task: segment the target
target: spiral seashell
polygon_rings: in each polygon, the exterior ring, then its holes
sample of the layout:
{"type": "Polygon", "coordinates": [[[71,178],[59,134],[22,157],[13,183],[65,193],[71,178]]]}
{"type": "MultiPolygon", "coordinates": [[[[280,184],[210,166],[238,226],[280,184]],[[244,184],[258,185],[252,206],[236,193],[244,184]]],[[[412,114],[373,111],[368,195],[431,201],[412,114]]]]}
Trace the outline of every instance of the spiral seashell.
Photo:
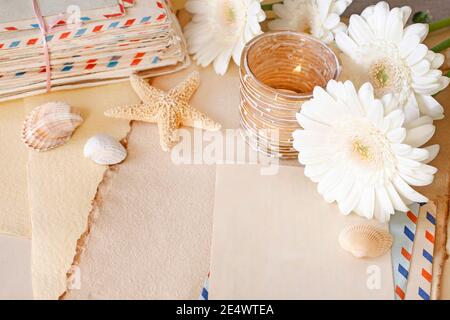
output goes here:
{"type": "Polygon", "coordinates": [[[79,112],[65,103],[61,102],[49,102],[33,109],[27,117],[24,123],[22,133],[22,141],[28,146],[38,151],[45,151],[53,149],[62,145],[68,141],[76,129],[82,124],[83,120],[79,112]]]}
{"type": "Polygon", "coordinates": [[[92,160],[96,163],[102,165],[112,165],[120,163],[127,157],[127,152],[123,145],[110,136],[105,134],[98,134],[98,135],[91,137],[86,143],[84,147],[84,156],[92,160]]]}
{"type": "Polygon", "coordinates": [[[388,252],[392,245],[393,239],[389,232],[380,226],[366,223],[367,224],[359,224],[351,225],[343,229],[339,236],[339,243],[343,249],[351,253],[358,258],[373,258],[381,256],[388,252]]]}

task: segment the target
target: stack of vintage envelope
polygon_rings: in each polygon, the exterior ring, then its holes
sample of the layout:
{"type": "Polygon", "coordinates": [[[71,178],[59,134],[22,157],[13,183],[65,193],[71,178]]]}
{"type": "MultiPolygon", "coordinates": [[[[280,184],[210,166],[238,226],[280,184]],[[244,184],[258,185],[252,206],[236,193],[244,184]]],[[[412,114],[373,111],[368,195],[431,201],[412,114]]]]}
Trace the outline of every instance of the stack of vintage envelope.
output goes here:
{"type": "Polygon", "coordinates": [[[12,99],[46,92],[48,88],[48,72],[51,77],[50,85],[52,91],[70,88],[97,85],[125,79],[133,72],[142,72],[143,76],[153,76],[180,69],[188,64],[188,56],[180,27],[167,2],[162,0],[36,0],[48,30],[45,34],[39,24],[39,20],[33,7],[33,0],[20,0],[14,1],[0,0],[0,84],[0,101],[12,99]],[[47,68],[46,50],[48,52],[51,68],[47,68]],[[48,48],[44,46],[44,33],[48,48]]]}

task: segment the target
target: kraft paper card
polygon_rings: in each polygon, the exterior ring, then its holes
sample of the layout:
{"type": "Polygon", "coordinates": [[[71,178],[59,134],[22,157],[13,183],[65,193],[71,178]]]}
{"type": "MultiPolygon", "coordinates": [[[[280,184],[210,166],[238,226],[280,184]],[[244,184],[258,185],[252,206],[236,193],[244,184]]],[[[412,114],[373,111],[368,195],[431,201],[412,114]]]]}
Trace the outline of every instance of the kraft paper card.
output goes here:
{"type": "Polygon", "coordinates": [[[6,234],[28,238],[31,237],[31,225],[28,204],[28,193],[27,172],[28,150],[21,140],[21,136],[22,124],[26,114],[22,100],[16,100],[6,103],[0,103],[0,144],[2,149],[0,159],[0,167],[2,186],[0,192],[0,234],[6,234]]]}
{"type": "Polygon", "coordinates": [[[254,165],[218,165],[216,175],[216,194],[214,212],[210,292],[210,299],[394,299],[392,271],[390,253],[375,259],[357,259],[341,249],[338,243],[339,233],[345,226],[368,220],[355,216],[344,216],[339,213],[336,205],[326,203],[318,193],[315,184],[303,175],[303,168],[280,167],[277,175],[265,176],[260,174],[261,167],[254,165]]]}
{"type": "Polygon", "coordinates": [[[129,123],[106,118],[103,113],[107,108],[128,103],[138,103],[138,98],[127,82],[115,85],[53,93],[25,99],[25,103],[27,110],[49,101],[63,101],[80,110],[82,114],[84,121],[66,145],[50,151],[40,153],[33,150],[29,152],[28,168],[29,202],[32,225],[32,269],[34,298],[39,299],[57,299],[66,289],[66,274],[70,269],[76,250],[77,240],[86,228],[88,215],[99,184],[102,180],[107,167],[98,165],[83,156],[84,143],[92,136],[99,133],[106,133],[121,141],[129,131],[129,123]]]}

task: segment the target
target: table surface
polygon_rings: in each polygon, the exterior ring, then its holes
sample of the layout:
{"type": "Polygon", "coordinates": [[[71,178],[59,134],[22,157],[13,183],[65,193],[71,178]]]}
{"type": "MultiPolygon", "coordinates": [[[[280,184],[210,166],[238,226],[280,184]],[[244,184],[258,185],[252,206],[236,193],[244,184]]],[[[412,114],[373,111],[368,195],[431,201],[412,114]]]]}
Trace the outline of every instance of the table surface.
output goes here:
{"type": "MultiPolygon", "coordinates": [[[[450,169],[450,115],[446,119],[436,122],[437,132],[431,143],[441,143],[441,153],[433,164],[440,169],[432,186],[423,188],[423,192],[432,199],[437,202],[439,215],[438,219],[440,239],[441,245],[445,245],[445,231],[447,224],[450,181],[449,177],[450,169]]],[[[196,103],[203,106],[203,110],[214,115],[221,120],[225,127],[235,127],[237,113],[233,113],[231,118],[227,116],[229,112],[219,110],[222,108],[230,108],[229,101],[235,101],[238,96],[237,87],[233,81],[237,81],[237,73],[236,68],[232,68],[225,78],[224,87],[220,87],[221,78],[212,74],[210,67],[206,71],[202,71],[202,83],[201,93],[210,97],[203,99],[201,95],[196,97],[196,103]],[[215,104],[209,104],[201,103],[201,101],[209,100],[219,91],[224,91],[230,94],[229,100],[222,99],[215,104]]],[[[30,240],[16,239],[8,239],[8,242],[0,241],[0,252],[6,252],[5,247],[9,248],[14,247],[18,248],[15,258],[17,265],[28,265],[29,259],[27,248],[30,244],[30,240]]],[[[166,88],[170,87],[184,77],[185,73],[167,76],[157,79],[156,84],[162,88],[166,88]]],[[[444,270],[441,298],[450,298],[450,268],[447,266],[444,270]]],[[[450,30],[433,35],[427,40],[430,45],[437,43],[450,36],[450,30]]],[[[448,89],[438,95],[438,99],[449,113],[450,89],[448,89]]],[[[5,275],[10,274],[13,276],[11,265],[8,266],[0,265],[0,274],[5,275]]],[[[29,291],[29,287],[26,282],[23,286],[23,291],[24,295],[29,291]]],[[[415,3],[418,7],[422,1],[410,1],[415,3]]],[[[441,1],[430,1],[428,3],[444,3],[441,1]]],[[[361,1],[355,1],[354,3],[355,7],[361,1]]],[[[450,1],[445,3],[450,6],[450,1]]],[[[403,1],[395,1],[397,2],[406,3],[403,1]]]]}

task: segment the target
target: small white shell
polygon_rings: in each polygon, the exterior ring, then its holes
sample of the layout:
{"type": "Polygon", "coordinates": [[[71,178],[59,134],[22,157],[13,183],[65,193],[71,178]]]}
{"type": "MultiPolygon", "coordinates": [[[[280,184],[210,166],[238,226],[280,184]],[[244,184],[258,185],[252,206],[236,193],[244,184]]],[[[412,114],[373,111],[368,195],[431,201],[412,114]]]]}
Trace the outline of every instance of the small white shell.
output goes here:
{"type": "Polygon", "coordinates": [[[127,156],[127,152],[123,145],[110,136],[105,134],[98,134],[98,135],[91,137],[86,143],[84,147],[84,156],[92,160],[96,163],[102,165],[112,165],[117,164],[123,161],[127,156]]]}
{"type": "Polygon", "coordinates": [[[22,133],[22,139],[27,146],[39,151],[46,151],[62,145],[68,141],[78,126],[80,126],[83,120],[79,112],[65,103],[61,102],[49,102],[33,109],[27,117],[24,123],[22,133]]]}
{"type": "Polygon", "coordinates": [[[358,258],[373,258],[381,256],[388,252],[392,245],[393,239],[389,232],[380,226],[366,223],[364,224],[359,224],[351,225],[343,229],[339,236],[339,243],[343,249],[351,253],[358,258]]]}

